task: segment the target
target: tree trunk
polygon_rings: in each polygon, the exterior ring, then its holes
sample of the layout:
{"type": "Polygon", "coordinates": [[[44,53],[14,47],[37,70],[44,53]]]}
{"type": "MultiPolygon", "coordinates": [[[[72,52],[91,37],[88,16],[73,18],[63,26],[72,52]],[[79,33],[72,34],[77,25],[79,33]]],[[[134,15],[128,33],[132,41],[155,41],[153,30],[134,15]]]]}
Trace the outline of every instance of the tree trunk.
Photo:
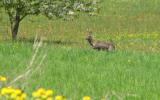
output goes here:
{"type": "Polygon", "coordinates": [[[11,28],[12,36],[12,40],[16,40],[17,35],[19,27],[20,21],[20,16],[18,15],[17,14],[13,22],[11,22],[11,28]]]}

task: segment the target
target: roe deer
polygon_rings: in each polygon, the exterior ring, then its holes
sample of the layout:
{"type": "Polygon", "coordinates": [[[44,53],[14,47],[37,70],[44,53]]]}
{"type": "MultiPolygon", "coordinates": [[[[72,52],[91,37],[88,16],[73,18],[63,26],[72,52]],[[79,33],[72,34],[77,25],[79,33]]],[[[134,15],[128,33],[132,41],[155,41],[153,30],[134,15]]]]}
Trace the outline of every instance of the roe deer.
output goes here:
{"type": "Polygon", "coordinates": [[[88,31],[86,39],[92,47],[93,49],[102,50],[111,51],[115,50],[115,45],[111,42],[97,41],[93,40],[92,33],[91,31],[88,31]]]}

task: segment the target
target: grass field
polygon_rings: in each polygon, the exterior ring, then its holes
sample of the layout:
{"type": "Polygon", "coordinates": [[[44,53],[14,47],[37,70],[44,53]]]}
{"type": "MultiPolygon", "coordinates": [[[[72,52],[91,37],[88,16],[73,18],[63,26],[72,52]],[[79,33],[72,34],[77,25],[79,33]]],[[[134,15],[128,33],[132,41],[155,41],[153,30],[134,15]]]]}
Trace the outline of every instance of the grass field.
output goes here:
{"type": "MultiPolygon", "coordinates": [[[[25,90],[25,92],[30,93],[35,89],[41,87],[50,88],[54,90],[56,94],[60,94],[65,96],[69,99],[74,100],[80,100],[81,96],[87,95],[91,96],[94,100],[98,100],[103,97],[108,95],[112,99],[117,100],[117,96],[126,100],[135,99],[140,100],[144,99],[150,100],[154,99],[155,100],[159,98],[159,91],[160,87],[159,86],[160,82],[159,77],[159,57],[160,57],[159,53],[148,53],[140,52],[124,51],[126,50],[121,51],[117,51],[109,53],[105,52],[99,52],[89,49],[72,48],[61,46],[63,47],[56,48],[51,45],[47,45],[47,56],[44,62],[38,70],[34,71],[38,65],[40,61],[39,59],[42,57],[46,49],[42,48],[39,52],[36,60],[33,65],[33,70],[32,74],[31,74],[17,82],[12,85],[19,87],[25,90]]],[[[26,72],[26,68],[29,64],[32,54],[33,56],[32,49],[32,45],[24,43],[4,43],[0,44],[1,50],[1,56],[0,62],[2,62],[0,68],[1,72],[0,73],[9,77],[9,80],[13,80],[15,78],[19,75],[26,72]]]]}
{"type": "Polygon", "coordinates": [[[29,16],[22,22],[18,36],[18,41],[12,42],[10,38],[8,19],[4,13],[0,15],[1,22],[0,27],[0,75],[5,75],[8,79],[8,83],[12,81],[20,75],[28,71],[27,69],[30,64],[31,73],[26,75],[26,76],[12,84],[14,86],[22,89],[31,97],[31,92],[40,87],[54,90],[54,95],[64,95],[69,100],[81,100],[83,96],[88,95],[94,100],[99,100],[103,97],[108,97],[109,100],[160,100],[160,79],[159,74],[160,64],[159,60],[160,56],[160,10],[159,12],[160,4],[160,0],[103,0],[101,12],[98,16],[90,17],[86,15],[80,17],[72,21],[66,21],[58,20],[50,21],[42,16],[29,16]],[[105,52],[92,50],[85,39],[86,34],[85,32],[88,27],[94,31],[94,37],[98,40],[112,40],[116,45],[116,50],[113,52],[105,52]],[[36,35],[40,38],[42,36],[44,40],[42,45],[37,53],[33,49],[33,42],[36,35]],[[33,61],[34,55],[36,55],[35,61],[33,61]],[[42,58],[45,57],[44,61],[41,63],[42,58]],[[31,64],[32,60],[33,64],[31,64]]]}

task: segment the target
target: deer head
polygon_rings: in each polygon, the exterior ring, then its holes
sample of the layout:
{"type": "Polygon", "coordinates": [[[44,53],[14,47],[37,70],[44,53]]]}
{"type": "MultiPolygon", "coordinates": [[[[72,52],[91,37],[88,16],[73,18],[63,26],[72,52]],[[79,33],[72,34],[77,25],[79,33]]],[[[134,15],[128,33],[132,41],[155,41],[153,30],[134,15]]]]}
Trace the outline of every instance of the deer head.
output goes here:
{"type": "Polygon", "coordinates": [[[92,31],[87,31],[86,41],[87,40],[91,40],[92,38],[92,31]]]}
{"type": "Polygon", "coordinates": [[[92,35],[92,31],[87,31],[87,34],[86,39],[89,43],[92,47],[93,45],[93,40],[92,35]]]}

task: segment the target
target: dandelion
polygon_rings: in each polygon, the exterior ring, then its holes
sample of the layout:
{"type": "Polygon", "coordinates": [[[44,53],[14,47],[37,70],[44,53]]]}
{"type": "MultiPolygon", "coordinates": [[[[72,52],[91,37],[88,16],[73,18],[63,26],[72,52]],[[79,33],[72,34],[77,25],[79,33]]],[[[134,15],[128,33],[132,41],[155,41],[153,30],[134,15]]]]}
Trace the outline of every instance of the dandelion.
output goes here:
{"type": "Polygon", "coordinates": [[[52,95],[53,97],[53,91],[51,90],[46,90],[42,88],[37,89],[39,90],[33,92],[32,95],[35,99],[39,99],[48,100],[53,100],[52,95]]]}
{"type": "Polygon", "coordinates": [[[84,95],[83,100],[91,100],[90,96],[85,96],[84,95]]]}
{"type": "Polygon", "coordinates": [[[64,96],[59,96],[59,95],[55,97],[55,100],[64,100],[63,97],[64,96]]]}
{"type": "Polygon", "coordinates": [[[2,88],[0,93],[1,95],[1,97],[7,97],[7,99],[8,99],[11,100],[9,99],[16,100],[25,100],[27,95],[26,94],[21,91],[23,90],[13,88],[11,87],[6,87],[2,88]]]}
{"type": "Polygon", "coordinates": [[[13,93],[12,95],[11,93],[11,98],[13,98],[13,99],[17,97],[17,94],[13,93]]]}
{"type": "Polygon", "coordinates": [[[43,94],[45,91],[45,89],[41,88],[40,89],[39,88],[37,92],[40,94],[43,94]]]}
{"type": "Polygon", "coordinates": [[[39,93],[35,92],[34,93],[33,91],[32,96],[36,98],[41,96],[39,93]]]}
{"type": "Polygon", "coordinates": [[[46,93],[47,96],[52,96],[53,95],[53,91],[51,90],[47,90],[46,93]]]}
{"type": "Polygon", "coordinates": [[[50,97],[45,100],[53,100],[53,97],[50,97]]]}
{"type": "Polygon", "coordinates": [[[0,76],[0,81],[4,82],[7,81],[7,78],[3,76],[0,76]]]}
{"type": "Polygon", "coordinates": [[[27,96],[26,92],[25,94],[24,92],[21,96],[22,98],[26,98],[27,96]]]}
{"type": "Polygon", "coordinates": [[[16,95],[17,93],[17,95],[22,93],[23,92],[19,89],[17,89],[13,92],[15,92],[16,95]]]}
{"type": "Polygon", "coordinates": [[[1,94],[3,95],[10,94],[14,92],[13,88],[9,87],[5,87],[1,89],[1,94]]]}
{"type": "Polygon", "coordinates": [[[44,93],[45,94],[41,94],[41,98],[44,99],[48,98],[48,96],[44,93]]]}

